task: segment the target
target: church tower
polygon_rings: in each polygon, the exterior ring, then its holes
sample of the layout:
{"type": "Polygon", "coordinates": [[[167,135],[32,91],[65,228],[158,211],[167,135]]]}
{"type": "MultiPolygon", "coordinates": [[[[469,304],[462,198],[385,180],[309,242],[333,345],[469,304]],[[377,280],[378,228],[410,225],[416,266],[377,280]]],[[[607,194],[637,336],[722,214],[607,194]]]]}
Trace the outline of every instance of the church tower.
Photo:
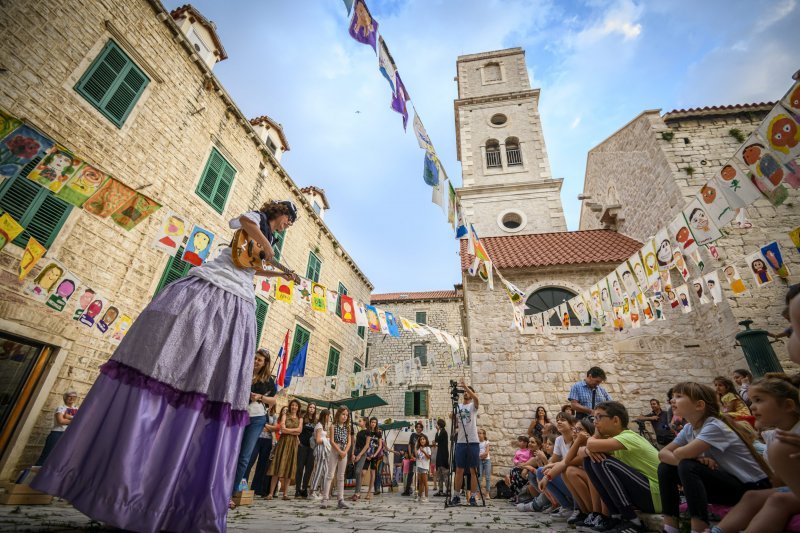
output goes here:
{"type": "Polygon", "coordinates": [[[463,186],[457,192],[468,219],[473,222],[479,237],[490,237],[566,231],[566,224],[560,197],[562,180],[552,178],[538,110],[539,89],[531,88],[522,47],[460,56],[457,61],[458,98],[454,103],[458,160],[462,163],[463,186]]]}

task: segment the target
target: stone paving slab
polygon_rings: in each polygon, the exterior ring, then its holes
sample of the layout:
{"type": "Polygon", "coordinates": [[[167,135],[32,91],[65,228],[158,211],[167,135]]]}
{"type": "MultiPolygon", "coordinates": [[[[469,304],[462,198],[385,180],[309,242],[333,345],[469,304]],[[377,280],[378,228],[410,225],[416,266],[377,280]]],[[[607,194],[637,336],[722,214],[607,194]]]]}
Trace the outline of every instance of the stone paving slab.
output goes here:
{"type": "MultiPolygon", "coordinates": [[[[397,493],[387,493],[373,498],[372,502],[348,503],[350,510],[320,509],[319,502],[311,500],[269,501],[257,499],[253,505],[236,508],[228,514],[228,532],[287,532],[364,533],[376,531],[391,533],[453,532],[508,531],[539,531],[543,533],[576,531],[567,527],[565,520],[532,513],[521,513],[505,501],[488,501],[486,508],[465,506],[445,509],[443,499],[432,497],[428,503],[414,503],[410,498],[401,496],[397,493]]],[[[65,502],[57,502],[47,506],[0,506],[0,532],[45,532],[112,531],[97,524],[65,502]]]]}

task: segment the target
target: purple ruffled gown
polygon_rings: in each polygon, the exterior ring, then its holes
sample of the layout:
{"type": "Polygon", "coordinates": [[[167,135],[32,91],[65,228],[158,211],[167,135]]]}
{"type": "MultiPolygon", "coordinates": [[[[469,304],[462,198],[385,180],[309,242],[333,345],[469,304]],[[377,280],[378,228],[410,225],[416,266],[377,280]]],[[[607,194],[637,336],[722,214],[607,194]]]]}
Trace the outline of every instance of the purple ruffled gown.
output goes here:
{"type": "MultiPolygon", "coordinates": [[[[200,276],[208,263],[168,286],[144,309],[111,358],[100,369],[100,374],[72,423],[31,485],[36,489],[63,498],[91,518],[121,528],[145,532],[172,531],[225,532],[230,488],[233,484],[243,429],[248,423],[247,407],[256,341],[255,301],[235,294],[200,276]]],[[[227,249],[208,270],[234,268],[227,249]]],[[[252,292],[252,271],[241,270],[228,274],[229,278],[249,279],[252,292]]]]}

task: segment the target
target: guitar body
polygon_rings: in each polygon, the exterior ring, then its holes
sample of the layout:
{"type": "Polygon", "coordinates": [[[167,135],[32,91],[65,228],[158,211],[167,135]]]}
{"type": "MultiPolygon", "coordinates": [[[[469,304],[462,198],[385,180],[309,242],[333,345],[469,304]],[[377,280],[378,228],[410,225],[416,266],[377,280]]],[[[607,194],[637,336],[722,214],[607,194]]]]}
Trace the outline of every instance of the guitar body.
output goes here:
{"type": "Polygon", "coordinates": [[[244,229],[239,229],[235,231],[231,244],[231,254],[234,265],[240,268],[251,268],[261,272],[271,272],[273,267],[283,272],[288,275],[290,279],[297,279],[297,275],[290,269],[273,260],[267,260],[265,252],[263,248],[255,239],[251,238],[244,229]]]}

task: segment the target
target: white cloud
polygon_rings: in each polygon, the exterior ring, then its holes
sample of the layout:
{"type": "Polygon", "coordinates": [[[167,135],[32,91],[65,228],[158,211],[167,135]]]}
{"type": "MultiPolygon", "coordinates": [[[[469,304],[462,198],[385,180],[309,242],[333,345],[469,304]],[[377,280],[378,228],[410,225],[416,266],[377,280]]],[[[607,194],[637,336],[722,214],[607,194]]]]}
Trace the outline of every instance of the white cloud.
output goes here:
{"type": "Polygon", "coordinates": [[[579,115],[575,117],[570,126],[570,129],[574,129],[580,124],[581,120],[581,119],[580,115],[579,115]]]}
{"type": "Polygon", "coordinates": [[[782,2],[770,8],[769,7],[763,10],[760,17],[757,20],[754,29],[754,33],[760,33],[776,23],[782,21],[793,12],[797,5],[797,0],[783,0],[782,2]]]}

